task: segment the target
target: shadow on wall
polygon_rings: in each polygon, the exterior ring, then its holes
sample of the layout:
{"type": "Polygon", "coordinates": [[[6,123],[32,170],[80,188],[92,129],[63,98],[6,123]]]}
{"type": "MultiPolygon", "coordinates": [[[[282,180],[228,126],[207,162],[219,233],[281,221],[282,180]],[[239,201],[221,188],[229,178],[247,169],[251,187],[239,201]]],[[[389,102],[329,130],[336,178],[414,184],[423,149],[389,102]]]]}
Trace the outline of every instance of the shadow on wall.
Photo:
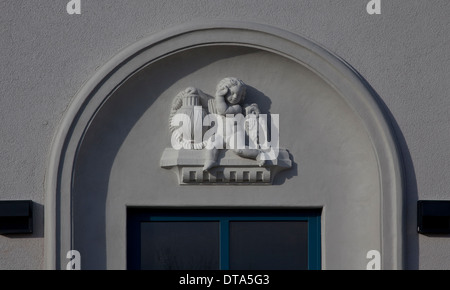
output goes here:
{"type": "Polygon", "coordinates": [[[404,229],[403,246],[404,266],[406,270],[419,270],[419,236],[417,232],[417,209],[418,193],[416,176],[412,159],[408,145],[404,136],[395,118],[382,99],[369,83],[352,67],[347,63],[345,63],[357,73],[363,83],[371,92],[385,116],[386,120],[390,121],[390,124],[393,131],[401,158],[403,169],[404,190],[403,199],[403,223],[404,229]]]}

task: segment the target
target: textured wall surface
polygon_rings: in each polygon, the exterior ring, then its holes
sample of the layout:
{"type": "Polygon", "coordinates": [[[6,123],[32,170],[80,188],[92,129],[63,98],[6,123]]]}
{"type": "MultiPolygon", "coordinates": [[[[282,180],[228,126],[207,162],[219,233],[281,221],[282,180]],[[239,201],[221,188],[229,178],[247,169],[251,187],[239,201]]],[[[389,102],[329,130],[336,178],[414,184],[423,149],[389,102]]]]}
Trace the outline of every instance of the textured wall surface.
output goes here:
{"type": "Polygon", "coordinates": [[[416,232],[416,200],[421,199],[450,199],[450,164],[449,160],[450,88],[450,2],[446,0],[412,0],[382,1],[382,15],[367,15],[366,10],[367,1],[359,0],[284,0],[280,1],[268,0],[151,0],[120,1],[116,0],[82,0],[82,15],[67,15],[65,0],[52,1],[0,0],[0,181],[0,200],[30,199],[35,202],[35,232],[33,236],[0,236],[0,269],[39,269],[43,267],[43,213],[45,172],[52,139],[58,125],[72,98],[96,70],[121,50],[140,39],[170,27],[201,19],[219,19],[258,22],[282,28],[309,38],[342,57],[364,76],[380,96],[391,114],[405,160],[406,170],[406,207],[407,213],[406,266],[411,269],[450,269],[450,237],[420,237],[416,232]]]}

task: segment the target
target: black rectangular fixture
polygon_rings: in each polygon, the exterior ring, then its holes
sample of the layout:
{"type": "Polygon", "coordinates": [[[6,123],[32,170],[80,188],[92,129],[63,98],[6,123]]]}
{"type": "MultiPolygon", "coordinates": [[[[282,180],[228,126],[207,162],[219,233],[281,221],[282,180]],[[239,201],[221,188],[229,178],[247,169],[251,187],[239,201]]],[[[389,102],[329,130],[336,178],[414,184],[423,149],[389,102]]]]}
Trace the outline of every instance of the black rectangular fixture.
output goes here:
{"type": "Polygon", "coordinates": [[[418,221],[418,232],[422,234],[450,234],[450,201],[423,200],[418,201],[418,211],[417,215],[418,221]]]}
{"type": "Polygon", "coordinates": [[[0,201],[0,234],[29,234],[33,232],[33,201],[0,201]]]}

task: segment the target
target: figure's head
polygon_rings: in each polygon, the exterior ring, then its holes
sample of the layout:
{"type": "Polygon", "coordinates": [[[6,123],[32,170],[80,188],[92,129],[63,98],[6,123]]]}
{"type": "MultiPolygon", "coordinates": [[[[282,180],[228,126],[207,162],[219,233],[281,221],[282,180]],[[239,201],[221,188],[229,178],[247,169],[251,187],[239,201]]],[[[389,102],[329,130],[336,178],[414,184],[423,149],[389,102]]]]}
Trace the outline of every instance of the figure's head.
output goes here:
{"type": "Polygon", "coordinates": [[[244,82],[236,78],[232,77],[227,77],[220,81],[217,86],[217,90],[216,94],[224,97],[226,101],[232,105],[238,104],[244,101],[246,93],[246,86],[244,82]]]}

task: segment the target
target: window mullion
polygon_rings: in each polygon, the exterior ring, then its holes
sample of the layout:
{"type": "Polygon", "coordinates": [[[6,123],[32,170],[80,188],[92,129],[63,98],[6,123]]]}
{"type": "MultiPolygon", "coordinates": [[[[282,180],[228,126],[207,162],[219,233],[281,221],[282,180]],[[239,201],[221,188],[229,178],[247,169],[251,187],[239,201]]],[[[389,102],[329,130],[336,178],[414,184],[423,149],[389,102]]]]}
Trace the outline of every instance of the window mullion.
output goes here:
{"type": "Polygon", "coordinates": [[[225,218],[221,218],[220,221],[220,262],[221,270],[229,270],[229,219],[225,218]]]}

